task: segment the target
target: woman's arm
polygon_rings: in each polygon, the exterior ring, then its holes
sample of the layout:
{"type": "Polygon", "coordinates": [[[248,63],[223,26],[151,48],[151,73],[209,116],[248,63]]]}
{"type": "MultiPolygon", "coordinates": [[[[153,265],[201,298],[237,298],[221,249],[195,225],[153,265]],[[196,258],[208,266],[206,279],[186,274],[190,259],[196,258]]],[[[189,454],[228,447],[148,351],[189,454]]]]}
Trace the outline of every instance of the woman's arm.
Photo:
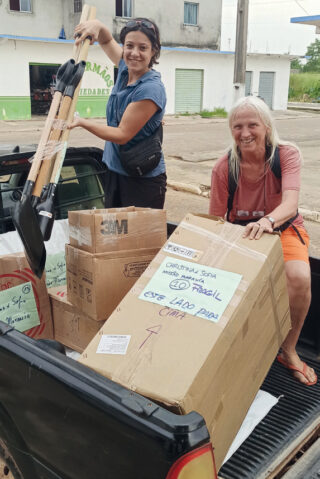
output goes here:
{"type": "Polygon", "coordinates": [[[90,120],[79,118],[75,118],[73,122],[67,128],[72,129],[79,126],[102,139],[108,141],[121,145],[125,144],[133,138],[156,112],[158,110],[158,106],[151,100],[143,100],[136,102],[130,103],[127,107],[123,115],[120,123],[118,127],[109,127],[111,126],[97,124],[90,120]]]}
{"type": "Polygon", "coordinates": [[[267,232],[272,233],[273,229],[280,226],[295,215],[298,208],[299,190],[285,190],[282,195],[282,200],[279,206],[276,207],[273,211],[269,212],[267,216],[272,217],[275,221],[273,228],[270,221],[265,217],[261,218],[259,221],[250,223],[246,226],[243,237],[249,236],[249,239],[258,239],[262,236],[263,232],[267,232]]]}
{"type": "Polygon", "coordinates": [[[91,38],[91,44],[98,41],[101,47],[114,64],[118,66],[120,61],[122,57],[122,49],[120,45],[115,41],[111,33],[105,25],[101,21],[97,20],[91,20],[79,24],[75,28],[74,34],[76,38],[75,42],[76,45],[85,40],[89,35],[91,38]]]}

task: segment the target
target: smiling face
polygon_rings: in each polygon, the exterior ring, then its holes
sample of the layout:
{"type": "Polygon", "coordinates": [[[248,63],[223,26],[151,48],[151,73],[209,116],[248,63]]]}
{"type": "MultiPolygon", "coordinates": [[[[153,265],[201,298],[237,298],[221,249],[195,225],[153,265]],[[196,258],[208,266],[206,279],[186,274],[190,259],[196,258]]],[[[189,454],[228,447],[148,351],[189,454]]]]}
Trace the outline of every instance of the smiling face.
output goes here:
{"type": "Polygon", "coordinates": [[[123,58],[127,66],[130,73],[141,76],[149,70],[149,66],[151,59],[154,54],[151,43],[147,36],[143,32],[136,30],[138,31],[132,31],[127,34],[125,38],[123,50],[123,58]]]}
{"type": "Polygon", "coordinates": [[[268,129],[264,124],[259,116],[255,111],[255,110],[249,107],[243,107],[237,111],[231,123],[231,133],[243,157],[247,153],[252,153],[264,155],[265,153],[265,142],[268,129]]]}

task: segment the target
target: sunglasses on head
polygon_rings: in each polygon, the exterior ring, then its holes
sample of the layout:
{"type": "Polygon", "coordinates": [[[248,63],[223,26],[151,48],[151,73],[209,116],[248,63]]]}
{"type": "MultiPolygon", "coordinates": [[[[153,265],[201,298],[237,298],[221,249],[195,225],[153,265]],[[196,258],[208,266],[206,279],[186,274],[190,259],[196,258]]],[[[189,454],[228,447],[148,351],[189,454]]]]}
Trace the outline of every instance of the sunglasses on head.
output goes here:
{"type": "Polygon", "coordinates": [[[155,28],[153,24],[149,21],[145,20],[131,20],[127,22],[126,27],[129,28],[140,26],[153,30],[155,33],[155,28]]]}

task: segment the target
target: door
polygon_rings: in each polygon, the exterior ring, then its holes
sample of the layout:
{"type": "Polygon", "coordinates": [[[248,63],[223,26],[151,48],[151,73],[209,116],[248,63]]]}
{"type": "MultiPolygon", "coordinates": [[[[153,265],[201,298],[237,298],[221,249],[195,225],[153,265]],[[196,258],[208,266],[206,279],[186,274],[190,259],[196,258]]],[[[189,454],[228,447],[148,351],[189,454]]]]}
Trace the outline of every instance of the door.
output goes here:
{"type": "Polygon", "coordinates": [[[252,71],[246,71],[245,74],[245,96],[249,96],[252,95],[252,71]]]}
{"type": "Polygon", "coordinates": [[[176,69],[175,82],[175,113],[199,113],[202,109],[203,85],[203,70],[189,69],[176,69]]]}
{"type": "Polygon", "coordinates": [[[275,73],[273,72],[260,72],[259,85],[259,94],[260,98],[262,98],[269,107],[271,110],[273,107],[273,97],[274,83],[274,79],[275,73]]]}

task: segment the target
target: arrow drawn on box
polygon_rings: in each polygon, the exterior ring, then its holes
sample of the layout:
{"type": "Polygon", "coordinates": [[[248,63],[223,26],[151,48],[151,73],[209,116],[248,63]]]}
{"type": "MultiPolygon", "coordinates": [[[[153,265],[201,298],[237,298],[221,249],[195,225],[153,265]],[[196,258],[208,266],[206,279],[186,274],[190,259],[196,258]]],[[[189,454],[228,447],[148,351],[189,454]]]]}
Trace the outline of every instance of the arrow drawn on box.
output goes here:
{"type": "Polygon", "coordinates": [[[162,327],[162,325],[158,325],[146,329],[147,332],[149,332],[149,335],[147,337],[140,346],[139,349],[139,351],[142,347],[153,334],[159,334],[160,331],[162,327]]]}

